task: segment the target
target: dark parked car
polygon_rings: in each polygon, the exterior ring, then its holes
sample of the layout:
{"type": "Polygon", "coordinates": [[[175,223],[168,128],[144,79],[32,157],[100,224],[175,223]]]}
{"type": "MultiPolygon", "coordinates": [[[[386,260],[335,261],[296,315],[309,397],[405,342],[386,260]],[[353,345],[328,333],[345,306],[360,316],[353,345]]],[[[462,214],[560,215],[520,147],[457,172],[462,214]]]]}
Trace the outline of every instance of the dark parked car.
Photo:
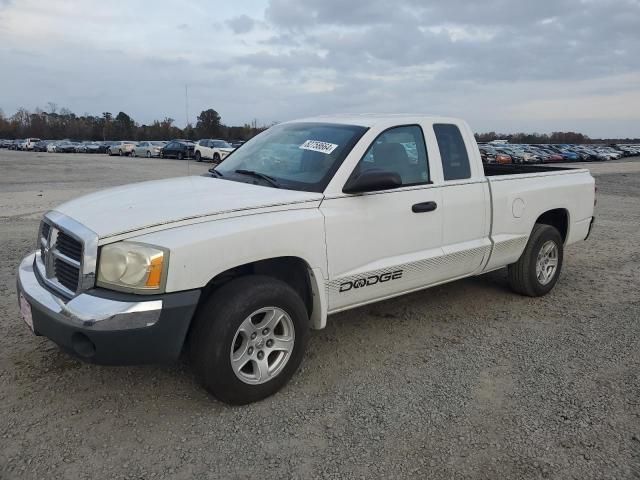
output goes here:
{"type": "Polygon", "coordinates": [[[102,153],[106,152],[106,149],[102,150],[101,149],[101,144],[100,144],[96,142],[92,142],[88,143],[84,143],[81,149],[77,149],[77,152],[88,153],[102,153]]]}
{"type": "Polygon", "coordinates": [[[181,161],[184,158],[192,158],[194,154],[195,145],[190,142],[178,141],[171,141],[160,150],[160,158],[176,158],[181,161]]]}
{"type": "Polygon", "coordinates": [[[95,153],[107,153],[108,149],[110,145],[109,142],[103,142],[105,141],[101,142],[96,142],[95,144],[97,147],[97,152],[95,153]]]}
{"type": "Polygon", "coordinates": [[[56,153],[75,153],[78,145],[76,142],[63,142],[65,141],[58,143],[56,147],[56,153]]]}
{"type": "Polygon", "coordinates": [[[11,142],[8,147],[9,150],[17,150],[19,149],[19,145],[25,140],[20,139],[16,139],[11,142]]]}
{"type": "Polygon", "coordinates": [[[33,151],[36,152],[46,152],[47,150],[47,145],[51,142],[46,140],[42,140],[37,142],[36,142],[33,147],[33,151]]]}

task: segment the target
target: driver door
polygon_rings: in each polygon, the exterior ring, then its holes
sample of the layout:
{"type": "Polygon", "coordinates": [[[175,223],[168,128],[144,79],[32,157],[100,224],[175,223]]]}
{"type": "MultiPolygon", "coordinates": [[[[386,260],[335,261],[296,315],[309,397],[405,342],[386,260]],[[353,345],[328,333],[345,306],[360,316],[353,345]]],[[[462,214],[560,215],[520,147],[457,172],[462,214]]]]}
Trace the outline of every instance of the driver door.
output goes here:
{"type": "Polygon", "coordinates": [[[330,283],[328,291],[329,311],[337,311],[427,286],[442,279],[438,266],[443,255],[442,242],[442,224],[441,191],[430,182],[427,153],[421,127],[417,124],[391,128],[380,134],[357,165],[352,175],[357,175],[364,170],[373,168],[398,173],[402,180],[402,186],[395,189],[350,195],[346,194],[324,200],[320,208],[325,218],[327,252],[330,283]]]}

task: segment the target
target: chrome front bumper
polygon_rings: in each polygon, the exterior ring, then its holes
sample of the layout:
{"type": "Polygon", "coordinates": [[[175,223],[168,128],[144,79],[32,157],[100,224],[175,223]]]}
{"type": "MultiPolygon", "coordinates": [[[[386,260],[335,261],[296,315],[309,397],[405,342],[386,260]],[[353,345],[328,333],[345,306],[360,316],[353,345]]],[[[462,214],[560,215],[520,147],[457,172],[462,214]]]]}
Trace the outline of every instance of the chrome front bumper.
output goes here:
{"type": "Polygon", "coordinates": [[[102,289],[91,289],[81,293],[70,299],[65,298],[46,287],[34,265],[40,252],[36,252],[26,257],[19,266],[17,282],[18,296],[22,311],[25,300],[29,307],[30,323],[35,334],[45,336],[67,351],[92,363],[116,365],[151,363],[164,363],[176,360],[180,355],[194,313],[200,297],[200,289],[153,296],[142,296],[114,292],[102,289]]]}
{"type": "Polygon", "coordinates": [[[148,327],[153,325],[159,320],[163,305],[163,299],[143,301],[122,301],[104,298],[86,293],[82,293],[69,300],[57,295],[42,285],[34,269],[35,259],[41,254],[37,252],[26,257],[19,266],[18,279],[18,288],[32,306],[45,310],[53,317],[59,321],[74,326],[88,328],[95,330],[118,330],[148,327]]]}

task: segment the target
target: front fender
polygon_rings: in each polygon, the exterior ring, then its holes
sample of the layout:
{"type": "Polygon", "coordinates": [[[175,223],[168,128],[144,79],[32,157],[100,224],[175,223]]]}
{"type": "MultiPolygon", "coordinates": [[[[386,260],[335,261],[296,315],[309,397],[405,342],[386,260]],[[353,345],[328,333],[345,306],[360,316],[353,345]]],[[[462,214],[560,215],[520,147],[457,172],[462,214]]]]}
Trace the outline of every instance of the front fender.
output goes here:
{"type": "Polygon", "coordinates": [[[179,227],[139,236],[131,239],[164,247],[170,249],[170,262],[166,287],[167,293],[205,287],[212,278],[229,269],[256,261],[279,257],[297,257],[305,261],[312,270],[321,273],[323,280],[327,278],[327,267],[323,216],[317,208],[298,209],[247,215],[179,227]]]}

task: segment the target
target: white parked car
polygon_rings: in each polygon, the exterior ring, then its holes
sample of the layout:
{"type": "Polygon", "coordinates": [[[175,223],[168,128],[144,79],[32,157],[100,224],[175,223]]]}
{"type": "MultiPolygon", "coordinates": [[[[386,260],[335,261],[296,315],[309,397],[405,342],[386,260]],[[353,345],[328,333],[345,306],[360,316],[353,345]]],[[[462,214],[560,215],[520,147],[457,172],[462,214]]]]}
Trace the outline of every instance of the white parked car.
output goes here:
{"type": "Polygon", "coordinates": [[[146,157],[150,158],[153,157],[159,157],[161,149],[165,146],[167,142],[161,141],[143,141],[136,144],[131,152],[131,156],[146,157]]]}
{"type": "Polygon", "coordinates": [[[203,160],[210,160],[215,163],[219,163],[226,158],[229,154],[235,150],[229,143],[223,140],[209,139],[202,139],[197,142],[195,146],[194,158],[199,162],[203,160]]]}
{"type": "Polygon", "coordinates": [[[32,151],[34,148],[35,143],[39,142],[41,140],[38,138],[27,138],[19,145],[19,149],[22,150],[28,151],[32,151]]]}
{"type": "Polygon", "coordinates": [[[19,266],[18,287],[22,317],[35,333],[47,337],[84,360],[107,365],[175,361],[185,348],[204,387],[222,400],[236,405],[259,400],[279,390],[292,377],[303,359],[310,328],[324,329],[328,315],[407,293],[506,267],[513,291],[533,298],[548,293],[559,279],[566,247],[587,238],[592,227],[595,201],[594,180],[588,170],[528,165],[483,165],[472,131],[462,120],[441,117],[386,115],[322,116],[279,124],[256,136],[206,176],[194,176],[120,186],[64,203],[45,215],[38,233],[39,250],[26,257],[19,266]]]}
{"type": "Polygon", "coordinates": [[[110,156],[114,155],[125,156],[130,155],[134,148],[137,142],[131,141],[115,141],[110,144],[107,150],[107,154],[110,156]]]}

